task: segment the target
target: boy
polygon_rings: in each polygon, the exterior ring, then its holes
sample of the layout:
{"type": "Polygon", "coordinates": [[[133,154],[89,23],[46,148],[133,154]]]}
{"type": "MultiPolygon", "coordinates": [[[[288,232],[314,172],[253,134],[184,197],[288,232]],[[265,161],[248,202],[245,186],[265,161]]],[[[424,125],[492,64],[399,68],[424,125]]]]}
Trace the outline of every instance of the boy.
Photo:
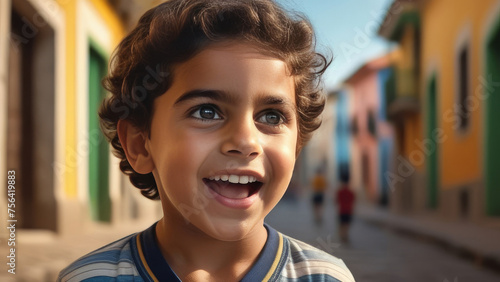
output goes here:
{"type": "Polygon", "coordinates": [[[140,20],[137,27],[118,46],[105,85],[112,95],[104,102],[100,112],[102,128],[121,160],[120,167],[147,198],[161,200],[164,217],[145,231],[126,237],[81,258],[60,273],[59,281],[202,281],[283,281],[287,280],[310,281],[355,281],[342,261],[328,254],[282,234],[264,224],[264,218],[282,197],[291,178],[296,156],[311,134],[320,124],[319,116],[324,106],[324,99],[317,88],[318,79],[328,65],[327,60],[314,51],[313,34],[310,24],[304,19],[291,17],[271,0],[170,0],[147,12],[140,20]]]}

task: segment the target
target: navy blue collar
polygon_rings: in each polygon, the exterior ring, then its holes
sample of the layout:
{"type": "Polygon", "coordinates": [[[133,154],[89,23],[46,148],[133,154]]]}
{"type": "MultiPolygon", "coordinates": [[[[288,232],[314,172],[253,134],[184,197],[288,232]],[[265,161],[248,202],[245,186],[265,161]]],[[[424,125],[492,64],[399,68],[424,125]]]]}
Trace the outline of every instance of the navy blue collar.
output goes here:
{"type": "MultiPolygon", "coordinates": [[[[138,261],[137,265],[142,265],[143,269],[138,270],[144,278],[153,279],[150,281],[181,281],[168,264],[164,258],[158,245],[156,239],[156,223],[133,238],[132,245],[136,247],[137,253],[135,257],[138,261]]],[[[274,276],[280,265],[280,263],[285,252],[283,252],[283,236],[267,224],[263,224],[269,234],[263,249],[259,255],[258,259],[241,281],[261,281],[266,277],[274,276]]]]}

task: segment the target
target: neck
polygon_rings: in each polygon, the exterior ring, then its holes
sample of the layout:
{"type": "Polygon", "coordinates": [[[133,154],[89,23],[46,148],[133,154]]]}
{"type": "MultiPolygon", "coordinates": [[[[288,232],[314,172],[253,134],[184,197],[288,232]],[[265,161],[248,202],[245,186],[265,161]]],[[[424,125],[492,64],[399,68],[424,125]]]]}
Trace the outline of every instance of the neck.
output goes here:
{"type": "Polygon", "coordinates": [[[195,280],[241,280],[256,261],[259,254],[263,248],[267,238],[267,231],[263,225],[244,238],[236,241],[222,241],[209,236],[182,218],[164,216],[158,223],[156,227],[157,240],[163,255],[170,266],[182,281],[195,280]]]}

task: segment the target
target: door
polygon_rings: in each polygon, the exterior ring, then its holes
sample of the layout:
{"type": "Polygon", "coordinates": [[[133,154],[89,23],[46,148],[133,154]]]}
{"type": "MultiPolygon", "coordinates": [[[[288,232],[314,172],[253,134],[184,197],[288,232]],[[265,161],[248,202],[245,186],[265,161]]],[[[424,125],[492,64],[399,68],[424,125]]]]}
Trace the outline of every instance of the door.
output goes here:
{"type": "MultiPolygon", "coordinates": [[[[434,209],[437,207],[438,199],[438,185],[439,181],[438,168],[438,154],[439,150],[437,142],[434,145],[435,150],[431,151],[427,159],[427,170],[428,180],[427,195],[427,206],[432,209],[434,209]]],[[[433,75],[428,85],[428,106],[427,129],[427,136],[428,140],[434,140],[433,135],[434,130],[437,128],[437,79],[435,75],[433,75]]]]}
{"type": "Polygon", "coordinates": [[[486,100],[484,100],[485,110],[485,169],[486,191],[486,214],[492,216],[500,216],[500,175],[499,171],[500,165],[500,77],[500,20],[499,20],[491,35],[490,39],[487,44],[486,51],[486,61],[487,67],[485,80],[487,81],[487,85],[483,89],[486,100]]]}
{"type": "Polygon", "coordinates": [[[109,195],[109,175],[108,177],[109,148],[108,144],[100,130],[99,123],[98,110],[101,102],[104,97],[105,92],[101,84],[101,82],[106,73],[106,60],[94,48],[90,48],[89,57],[89,141],[89,187],[90,207],[92,219],[96,221],[102,221],[109,222],[111,217],[111,203],[109,195]]]}
{"type": "Polygon", "coordinates": [[[27,1],[19,1],[18,5],[12,6],[10,27],[11,40],[9,46],[8,68],[7,123],[8,135],[1,138],[6,138],[7,150],[7,169],[15,171],[16,192],[15,199],[16,217],[11,219],[19,219],[16,226],[27,229],[38,229],[57,230],[57,205],[54,188],[56,181],[53,168],[55,157],[55,94],[55,31],[48,25],[38,28],[36,33],[28,23],[38,13],[27,1]],[[26,9],[17,9],[20,5],[26,9]]]}

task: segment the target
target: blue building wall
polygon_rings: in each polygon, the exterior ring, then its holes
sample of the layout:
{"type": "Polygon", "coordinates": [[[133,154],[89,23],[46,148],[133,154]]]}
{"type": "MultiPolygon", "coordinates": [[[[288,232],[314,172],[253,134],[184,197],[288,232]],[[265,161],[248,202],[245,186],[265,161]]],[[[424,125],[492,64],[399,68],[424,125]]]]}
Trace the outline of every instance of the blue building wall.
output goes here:
{"type": "Polygon", "coordinates": [[[385,98],[386,86],[387,81],[393,72],[393,69],[390,67],[382,69],[378,73],[378,87],[379,85],[378,93],[379,97],[380,105],[378,116],[379,120],[384,122],[387,121],[386,106],[385,98]]]}
{"type": "MultiPolygon", "coordinates": [[[[379,136],[379,141],[378,145],[379,153],[379,186],[380,204],[384,206],[388,204],[388,200],[390,193],[390,188],[388,181],[384,175],[389,171],[390,167],[392,149],[394,145],[394,141],[392,136],[379,136]]],[[[392,68],[386,68],[378,71],[378,92],[380,104],[378,114],[378,122],[387,122],[385,94],[386,92],[386,83],[393,71],[392,68]]]]}
{"type": "Polygon", "coordinates": [[[338,92],[338,98],[336,106],[337,119],[335,140],[336,163],[338,170],[338,179],[342,178],[340,174],[342,169],[348,169],[350,161],[350,128],[348,95],[347,90],[343,89],[338,92]]]}

